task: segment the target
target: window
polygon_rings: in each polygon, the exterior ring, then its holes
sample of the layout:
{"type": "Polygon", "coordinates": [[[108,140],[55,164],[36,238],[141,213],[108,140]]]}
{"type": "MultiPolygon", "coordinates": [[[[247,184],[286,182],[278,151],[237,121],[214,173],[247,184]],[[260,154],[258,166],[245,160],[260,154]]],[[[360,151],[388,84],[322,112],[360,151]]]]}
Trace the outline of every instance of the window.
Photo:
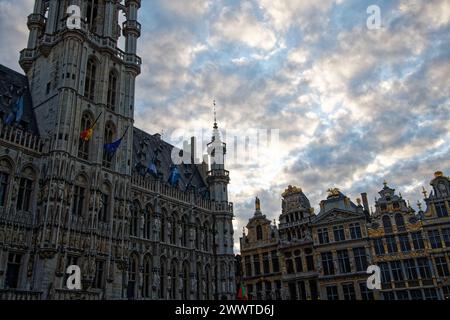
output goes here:
{"type": "Polygon", "coordinates": [[[99,212],[98,219],[100,222],[104,222],[105,224],[108,220],[109,214],[109,198],[110,200],[109,192],[106,190],[103,191],[101,195],[101,208],[99,212]]]}
{"type": "Polygon", "coordinates": [[[209,249],[209,224],[206,222],[205,222],[203,230],[204,236],[203,243],[203,247],[204,251],[208,251],[209,249]]]}
{"type": "Polygon", "coordinates": [[[260,267],[259,255],[254,255],[253,258],[254,265],[255,275],[260,275],[261,272],[260,267]]]}
{"type": "Polygon", "coordinates": [[[134,200],[131,211],[130,226],[130,236],[138,237],[139,236],[138,232],[139,224],[140,206],[138,202],[134,200]]]}
{"type": "Polygon", "coordinates": [[[436,290],[432,288],[425,288],[424,291],[425,296],[425,300],[436,300],[438,299],[436,290]]]}
{"type": "Polygon", "coordinates": [[[131,256],[129,262],[128,281],[127,296],[130,300],[131,299],[135,297],[135,290],[137,274],[137,258],[133,256],[131,256]]]}
{"type": "Polygon", "coordinates": [[[294,268],[293,262],[292,259],[286,259],[286,264],[287,272],[288,274],[292,274],[295,273],[294,268]]]}
{"type": "Polygon", "coordinates": [[[277,251],[272,251],[271,254],[272,262],[272,266],[273,272],[279,272],[279,261],[277,253],[277,251]]]}
{"type": "Polygon", "coordinates": [[[367,262],[366,251],[364,247],[359,247],[361,248],[354,248],[353,251],[355,262],[356,270],[359,271],[366,271],[367,269],[367,262]]]}
{"type": "Polygon", "coordinates": [[[143,283],[142,294],[144,298],[151,298],[151,270],[152,272],[151,265],[151,258],[149,257],[145,257],[144,261],[143,278],[143,283]]]}
{"type": "Polygon", "coordinates": [[[360,225],[359,223],[354,223],[356,224],[350,224],[350,233],[351,239],[360,239],[362,237],[360,225]]]}
{"type": "Polygon", "coordinates": [[[87,65],[85,83],[85,89],[84,96],[88,99],[93,101],[95,97],[96,74],[97,68],[95,61],[92,57],[88,61],[87,65]]]}
{"type": "Polygon", "coordinates": [[[150,205],[147,205],[146,208],[144,215],[144,238],[150,240],[152,239],[152,221],[151,216],[152,218],[153,211],[150,205]]]}
{"type": "Polygon", "coordinates": [[[411,300],[423,300],[423,298],[422,291],[419,289],[413,289],[415,290],[410,290],[411,300]]]}
{"type": "Polygon", "coordinates": [[[167,212],[164,210],[162,211],[161,220],[160,238],[161,243],[162,242],[166,242],[166,227],[167,229],[166,220],[166,216],[167,212]]]}
{"type": "Polygon", "coordinates": [[[262,227],[263,226],[259,225],[256,228],[257,240],[262,240],[263,236],[262,227]]]}
{"type": "Polygon", "coordinates": [[[337,241],[344,241],[345,239],[345,235],[343,226],[336,226],[334,227],[333,228],[334,236],[334,240],[337,241]]]}
{"type": "Polygon", "coordinates": [[[402,300],[404,301],[409,300],[409,296],[408,291],[405,290],[401,290],[396,292],[397,298],[397,300],[402,300]]]}
{"type": "Polygon", "coordinates": [[[74,196],[73,201],[72,214],[78,216],[82,216],[83,214],[86,191],[85,187],[75,185],[74,190],[74,196]]]}
{"type": "Polygon", "coordinates": [[[250,256],[245,256],[244,260],[245,262],[245,274],[247,277],[252,276],[252,269],[251,265],[250,256]]]}
{"type": "Polygon", "coordinates": [[[383,301],[384,300],[390,301],[395,300],[395,296],[394,292],[390,291],[386,292],[382,292],[383,297],[383,301]]]}
{"type": "Polygon", "coordinates": [[[198,251],[200,248],[200,241],[201,235],[200,226],[201,224],[199,220],[197,218],[195,228],[195,247],[198,251]]]}
{"type": "Polygon", "coordinates": [[[398,252],[398,249],[395,237],[393,236],[387,236],[386,239],[387,249],[388,253],[393,253],[398,252]]]}
{"type": "Polygon", "coordinates": [[[390,263],[393,279],[395,281],[403,281],[404,279],[401,263],[400,261],[391,261],[390,263]]]}
{"type": "Polygon", "coordinates": [[[166,299],[166,281],[167,277],[166,270],[166,261],[164,258],[160,258],[160,278],[159,297],[161,299],[166,299]]]}
{"type": "Polygon", "coordinates": [[[437,202],[434,204],[435,206],[436,213],[438,217],[448,217],[448,215],[449,215],[446,207],[445,202],[437,202]]]}
{"type": "Polygon", "coordinates": [[[398,231],[401,232],[406,230],[405,225],[404,219],[402,215],[399,213],[397,213],[394,218],[397,228],[398,231]]]}
{"type": "Polygon", "coordinates": [[[80,126],[80,134],[78,152],[78,157],[85,160],[89,160],[89,156],[90,140],[86,141],[86,140],[81,138],[81,133],[93,127],[93,122],[92,118],[88,112],[84,112],[82,116],[80,126]]]}
{"type": "Polygon", "coordinates": [[[432,274],[429,262],[427,259],[428,258],[419,258],[418,257],[417,262],[419,273],[422,279],[431,279],[432,274]]]}
{"type": "Polygon", "coordinates": [[[20,269],[22,261],[22,255],[17,253],[9,253],[8,256],[6,275],[5,282],[5,287],[8,288],[16,289],[17,288],[19,283],[19,279],[20,269]]]}
{"type": "Polygon", "coordinates": [[[327,296],[327,300],[339,300],[338,290],[337,286],[333,285],[335,286],[327,286],[326,288],[327,296]]]}
{"type": "Polygon", "coordinates": [[[406,259],[408,260],[404,260],[404,262],[407,278],[409,280],[414,280],[418,279],[418,276],[416,266],[414,259],[406,259]]]}
{"type": "Polygon", "coordinates": [[[187,217],[185,216],[183,216],[181,221],[182,227],[182,233],[181,237],[182,241],[182,246],[184,247],[188,247],[188,241],[189,243],[188,234],[188,229],[189,229],[187,217]]]}
{"type": "Polygon", "coordinates": [[[9,174],[8,174],[4,172],[0,172],[0,207],[4,207],[6,203],[6,197],[8,184],[9,178],[9,174]]]}
{"type": "Polygon", "coordinates": [[[419,250],[424,249],[424,243],[423,239],[422,234],[421,232],[413,232],[415,233],[411,233],[411,237],[412,237],[414,249],[419,250]]]}
{"type": "Polygon", "coordinates": [[[306,255],[306,260],[307,270],[310,271],[314,271],[314,259],[313,255],[306,255]]]}
{"type": "Polygon", "coordinates": [[[443,229],[442,232],[443,237],[446,247],[450,247],[450,228],[446,229],[443,229]]]}
{"type": "Polygon", "coordinates": [[[264,253],[263,256],[263,268],[264,274],[266,274],[270,273],[270,270],[269,257],[268,253],[264,253]]]}
{"type": "Polygon", "coordinates": [[[439,276],[442,277],[446,277],[450,276],[449,270],[446,259],[445,257],[437,257],[433,258],[435,259],[436,268],[439,276]]]}
{"type": "Polygon", "coordinates": [[[341,251],[337,251],[338,260],[339,264],[339,269],[340,273],[347,273],[351,272],[350,262],[348,252],[347,250],[339,250],[341,251]]]}
{"type": "Polygon", "coordinates": [[[411,247],[407,233],[406,235],[400,235],[399,237],[400,249],[402,252],[406,252],[411,251],[411,247]]]}
{"type": "Polygon", "coordinates": [[[114,111],[116,106],[117,92],[117,78],[118,80],[117,74],[115,71],[111,71],[109,75],[108,83],[108,87],[107,106],[108,108],[114,111]]]}
{"type": "Polygon", "coordinates": [[[328,230],[327,228],[322,228],[324,229],[319,229],[318,232],[319,243],[322,244],[324,244],[329,243],[329,239],[328,230]]]}
{"type": "Polygon", "coordinates": [[[385,233],[392,233],[393,229],[392,228],[392,224],[389,216],[385,215],[384,217],[383,215],[382,221],[385,233]]]}
{"type": "Polygon", "coordinates": [[[33,181],[27,178],[21,178],[19,184],[19,188],[17,204],[17,209],[18,211],[22,211],[29,212],[31,208],[31,200],[33,189],[33,181]]]}
{"type": "MultiPolygon", "coordinates": [[[[105,127],[104,134],[104,144],[108,144],[113,142],[114,137],[115,133],[115,129],[114,125],[110,122],[108,122],[105,127]]],[[[107,168],[111,168],[112,164],[113,155],[107,152],[103,148],[103,166],[107,168]]]]}
{"type": "Polygon", "coordinates": [[[383,239],[382,238],[378,238],[373,240],[374,250],[375,248],[375,253],[378,255],[383,255],[385,252],[383,241],[383,239]]]}
{"type": "Polygon", "coordinates": [[[443,286],[443,294],[444,300],[450,300],[450,286],[443,286]]]}
{"type": "Polygon", "coordinates": [[[383,262],[379,264],[379,265],[381,272],[381,280],[382,284],[387,284],[391,282],[391,276],[388,264],[386,263],[388,262],[383,262]]]}
{"type": "Polygon", "coordinates": [[[334,270],[333,257],[331,252],[326,252],[321,254],[322,259],[322,263],[324,275],[332,275],[336,272],[334,270]]]}
{"type": "Polygon", "coordinates": [[[361,282],[359,284],[361,295],[362,300],[374,300],[374,296],[373,291],[368,289],[367,284],[366,282],[361,282]]]}
{"type": "MultiPolygon", "coordinates": [[[[171,226],[170,243],[174,245],[178,244],[177,243],[177,217],[175,213],[174,213],[171,218],[171,226]]],[[[207,227],[205,227],[206,229],[207,231],[207,227]]],[[[208,248],[209,250],[209,247],[208,248]]]]}
{"type": "Polygon", "coordinates": [[[442,246],[441,237],[440,239],[440,234],[439,230],[430,230],[432,231],[428,231],[428,237],[432,248],[441,248],[442,246]]]}
{"type": "Polygon", "coordinates": [[[355,300],[356,298],[354,287],[354,285],[352,284],[343,284],[342,287],[344,296],[344,300],[355,300]]]}
{"type": "Polygon", "coordinates": [[[305,282],[304,281],[300,281],[298,282],[297,283],[299,292],[299,296],[300,300],[307,300],[307,295],[305,282]]]}
{"type": "Polygon", "coordinates": [[[303,265],[301,256],[297,256],[299,257],[295,257],[296,272],[298,273],[303,272],[303,265]]]}
{"type": "Polygon", "coordinates": [[[96,22],[96,21],[98,14],[98,0],[89,0],[86,9],[86,16],[87,22],[89,26],[91,32],[95,32],[96,22]]]}
{"type": "Polygon", "coordinates": [[[98,261],[100,260],[96,261],[96,268],[94,280],[94,288],[99,289],[103,288],[104,278],[104,261],[98,261]]]}

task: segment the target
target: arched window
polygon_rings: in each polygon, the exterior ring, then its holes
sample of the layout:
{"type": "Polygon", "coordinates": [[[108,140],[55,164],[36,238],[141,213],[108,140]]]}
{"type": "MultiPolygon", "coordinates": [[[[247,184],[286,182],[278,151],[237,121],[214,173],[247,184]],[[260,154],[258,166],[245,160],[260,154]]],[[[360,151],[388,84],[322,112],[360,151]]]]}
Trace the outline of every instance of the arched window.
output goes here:
{"type": "MultiPolygon", "coordinates": [[[[112,143],[114,139],[115,133],[115,127],[113,123],[109,122],[108,122],[105,127],[104,134],[104,144],[112,143]]],[[[104,149],[103,151],[103,166],[107,168],[111,168],[112,165],[113,155],[108,154],[104,149]]]]}
{"type": "Polygon", "coordinates": [[[177,261],[174,259],[171,264],[171,289],[169,295],[170,293],[170,299],[174,300],[177,299],[177,289],[178,291],[177,284],[177,280],[179,276],[177,273],[177,261]]]}
{"type": "Polygon", "coordinates": [[[166,238],[167,218],[167,213],[163,208],[161,218],[160,241],[162,242],[166,242],[166,238]]]}
{"type": "Polygon", "coordinates": [[[389,216],[385,215],[384,217],[383,215],[382,221],[385,232],[386,233],[392,233],[392,224],[389,216]]]}
{"type": "Polygon", "coordinates": [[[208,222],[205,222],[204,224],[203,231],[204,235],[203,238],[203,249],[204,251],[208,251],[209,249],[209,226],[208,222]]]}
{"type": "MultiPolygon", "coordinates": [[[[80,158],[85,160],[89,160],[89,154],[90,140],[86,141],[80,137],[79,141],[78,156],[80,158]]],[[[93,124],[93,119],[90,114],[91,113],[85,112],[84,112],[81,119],[80,129],[80,133],[85,131],[86,130],[91,128],[93,124]]]]}
{"type": "Polygon", "coordinates": [[[117,97],[117,86],[118,78],[117,73],[114,69],[109,73],[108,86],[107,107],[112,110],[114,111],[116,107],[117,97]]]}
{"type": "Polygon", "coordinates": [[[86,16],[87,22],[91,31],[91,32],[95,32],[96,25],[96,21],[98,16],[98,0],[88,0],[88,2],[86,8],[86,16]]]}
{"type": "Polygon", "coordinates": [[[184,216],[182,218],[182,245],[183,247],[187,247],[188,245],[188,225],[187,218],[188,217],[184,216]]]}
{"type": "Polygon", "coordinates": [[[19,181],[19,187],[17,199],[17,205],[16,209],[19,211],[30,212],[32,208],[32,198],[34,186],[34,182],[36,178],[36,173],[32,168],[28,167],[23,170],[21,177],[19,181]]]}
{"type": "Polygon", "coordinates": [[[0,207],[5,207],[6,205],[8,190],[9,181],[12,170],[12,167],[11,162],[5,159],[1,159],[0,162],[0,207]]]}
{"type": "Polygon", "coordinates": [[[262,227],[263,226],[259,225],[256,227],[257,239],[258,240],[262,240],[263,236],[262,227]]]}
{"type": "Polygon", "coordinates": [[[198,251],[200,248],[200,243],[201,233],[200,229],[201,227],[201,223],[199,219],[196,220],[195,229],[195,247],[198,251]]]}
{"type": "Polygon", "coordinates": [[[171,244],[177,245],[177,217],[175,213],[172,215],[171,224],[171,244]]]}
{"type": "Polygon", "coordinates": [[[211,299],[210,294],[210,280],[211,282],[210,268],[208,264],[205,268],[205,274],[206,292],[205,291],[206,298],[204,299],[209,300],[211,299]]]}
{"type": "Polygon", "coordinates": [[[136,286],[138,259],[135,255],[131,255],[130,257],[129,264],[128,280],[127,295],[128,299],[132,299],[135,298],[135,292],[136,286]]]}
{"type": "Polygon", "coordinates": [[[85,84],[85,89],[84,96],[88,99],[93,101],[95,97],[96,74],[97,70],[97,65],[94,58],[90,57],[87,63],[86,73],[85,84]]]}
{"type": "Polygon", "coordinates": [[[138,237],[139,235],[139,226],[140,206],[138,202],[136,201],[134,201],[132,207],[131,217],[130,224],[130,236],[138,237]]]}
{"type": "Polygon", "coordinates": [[[196,283],[196,298],[197,300],[201,300],[203,297],[203,293],[201,288],[202,274],[201,276],[202,265],[199,263],[197,263],[196,283]]]}
{"type": "Polygon", "coordinates": [[[151,264],[151,257],[147,256],[144,259],[143,281],[142,296],[145,298],[151,298],[151,269],[152,271],[151,264]]]}
{"type": "Polygon", "coordinates": [[[101,207],[98,214],[98,221],[101,222],[105,223],[109,221],[110,208],[111,190],[110,186],[106,184],[104,184],[102,188],[101,203],[101,207]]]}
{"type": "Polygon", "coordinates": [[[146,208],[144,216],[144,238],[150,240],[152,239],[152,228],[151,219],[153,212],[152,208],[150,204],[149,203],[146,207],[146,208]]]}
{"type": "Polygon", "coordinates": [[[399,213],[397,213],[394,217],[398,232],[399,231],[404,231],[406,230],[405,226],[405,222],[403,216],[399,213]]]}
{"type": "Polygon", "coordinates": [[[80,175],[76,178],[73,195],[72,211],[72,215],[77,216],[83,216],[83,213],[85,209],[86,204],[87,190],[88,186],[87,179],[82,175],[80,175]]]}
{"type": "Polygon", "coordinates": [[[182,298],[183,300],[187,300],[190,298],[189,294],[190,290],[189,289],[189,263],[186,261],[185,260],[183,267],[183,279],[182,298]]]}
{"type": "Polygon", "coordinates": [[[167,276],[166,261],[164,257],[161,257],[160,260],[160,279],[159,298],[162,299],[166,299],[166,286],[167,276]]]}

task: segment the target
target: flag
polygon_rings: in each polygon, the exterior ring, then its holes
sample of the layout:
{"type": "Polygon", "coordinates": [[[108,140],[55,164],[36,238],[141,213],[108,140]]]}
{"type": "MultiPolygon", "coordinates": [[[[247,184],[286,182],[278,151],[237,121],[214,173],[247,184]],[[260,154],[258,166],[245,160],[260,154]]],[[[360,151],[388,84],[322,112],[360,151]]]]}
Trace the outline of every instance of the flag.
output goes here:
{"type": "Polygon", "coordinates": [[[244,284],[241,281],[241,284],[238,295],[238,299],[244,300],[248,300],[248,297],[246,289],[244,284]]]}
{"type": "Polygon", "coordinates": [[[100,113],[100,114],[94,122],[92,126],[83,131],[80,135],[80,138],[86,142],[90,140],[93,135],[94,129],[94,128],[100,117],[102,113],[100,113]]]}
{"type": "Polygon", "coordinates": [[[129,127],[128,126],[121,138],[115,141],[115,142],[104,144],[104,149],[107,154],[111,156],[115,154],[120,146],[122,141],[124,138],[127,132],[129,127]]]}
{"type": "Polygon", "coordinates": [[[173,165],[172,164],[171,171],[169,177],[169,182],[171,186],[176,186],[178,183],[180,178],[180,174],[178,169],[177,166],[173,165]]]}
{"type": "Polygon", "coordinates": [[[18,123],[19,122],[20,122],[23,116],[24,108],[24,99],[22,94],[17,101],[15,105],[10,113],[7,117],[4,122],[6,125],[10,125],[14,122],[18,123]]]}

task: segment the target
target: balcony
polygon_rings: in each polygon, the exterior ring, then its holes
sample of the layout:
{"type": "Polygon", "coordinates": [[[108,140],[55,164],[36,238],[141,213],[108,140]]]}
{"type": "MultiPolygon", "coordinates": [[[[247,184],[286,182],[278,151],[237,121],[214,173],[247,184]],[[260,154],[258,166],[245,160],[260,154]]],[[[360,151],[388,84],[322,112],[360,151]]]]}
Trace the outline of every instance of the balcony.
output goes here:
{"type": "Polygon", "coordinates": [[[23,49],[20,53],[19,63],[22,68],[25,72],[28,72],[29,71],[31,67],[33,62],[36,55],[36,50],[34,49],[23,49]]]}
{"type": "Polygon", "coordinates": [[[0,300],[29,300],[40,300],[41,298],[42,292],[37,292],[20,290],[10,289],[1,289],[0,292],[0,300]]]}
{"type": "Polygon", "coordinates": [[[123,33],[125,36],[131,33],[133,33],[138,37],[140,37],[141,33],[141,24],[138,22],[134,20],[128,20],[123,23],[123,33]]]}
{"type": "Polygon", "coordinates": [[[31,134],[31,133],[23,131],[14,127],[8,126],[0,122],[0,141],[4,141],[8,143],[16,146],[21,147],[38,154],[43,151],[44,142],[37,136],[31,134]]]}
{"type": "Polygon", "coordinates": [[[30,29],[33,27],[44,28],[47,20],[44,15],[38,14],[30,14],[28,17],[28,19],[27,24],[30,29]]]}

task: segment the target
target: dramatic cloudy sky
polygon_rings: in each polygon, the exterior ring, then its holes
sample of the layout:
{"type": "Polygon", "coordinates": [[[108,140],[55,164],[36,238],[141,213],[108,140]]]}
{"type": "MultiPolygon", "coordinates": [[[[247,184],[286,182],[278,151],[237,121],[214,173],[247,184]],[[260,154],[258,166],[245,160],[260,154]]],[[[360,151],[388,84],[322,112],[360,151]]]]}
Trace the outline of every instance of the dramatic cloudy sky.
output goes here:
{"type": "MultiPolygon", "coordinates": [[[[235,162],[227,167],[231,172],[230,198],[235,204],[236,243],[247,220],[253,213],[253,198],[257,195],[261,198],[263,211],[271,220],[280,214],[280,194],[288,184],[300,185],[315,207],[326,195],[327,187],[338,187],[354,200],[362,192],[368,192],[371,206],[384,178],[414,204],[421,198],[421,186],[427,187],[436,169],[450,174],[449,146],[450,130],[450,0],[334,0],[246,0],[144,0],[139,16],[144,29],[139,44],[139,53],[143,59],[143,71],[137,82],[137,102],[136,125],[153,133],[163,131],[166,139],[172,139],[172,130],[203,128],[210,130],[212,125],[212,100],[217,99],[218,118],[221,128],[244,131],[251,128],[280,129],[279,143],[264,153],[259,162],[235,162]],[[368,5],[378,5],[381,9],[382,27],[378,30],[369,30],[366,25],[368,5]]],[[[26,16],[32,9],[32,0],[0,0],[0,63],[18,70],[18,51],[26,45],[26,16]]]]}

